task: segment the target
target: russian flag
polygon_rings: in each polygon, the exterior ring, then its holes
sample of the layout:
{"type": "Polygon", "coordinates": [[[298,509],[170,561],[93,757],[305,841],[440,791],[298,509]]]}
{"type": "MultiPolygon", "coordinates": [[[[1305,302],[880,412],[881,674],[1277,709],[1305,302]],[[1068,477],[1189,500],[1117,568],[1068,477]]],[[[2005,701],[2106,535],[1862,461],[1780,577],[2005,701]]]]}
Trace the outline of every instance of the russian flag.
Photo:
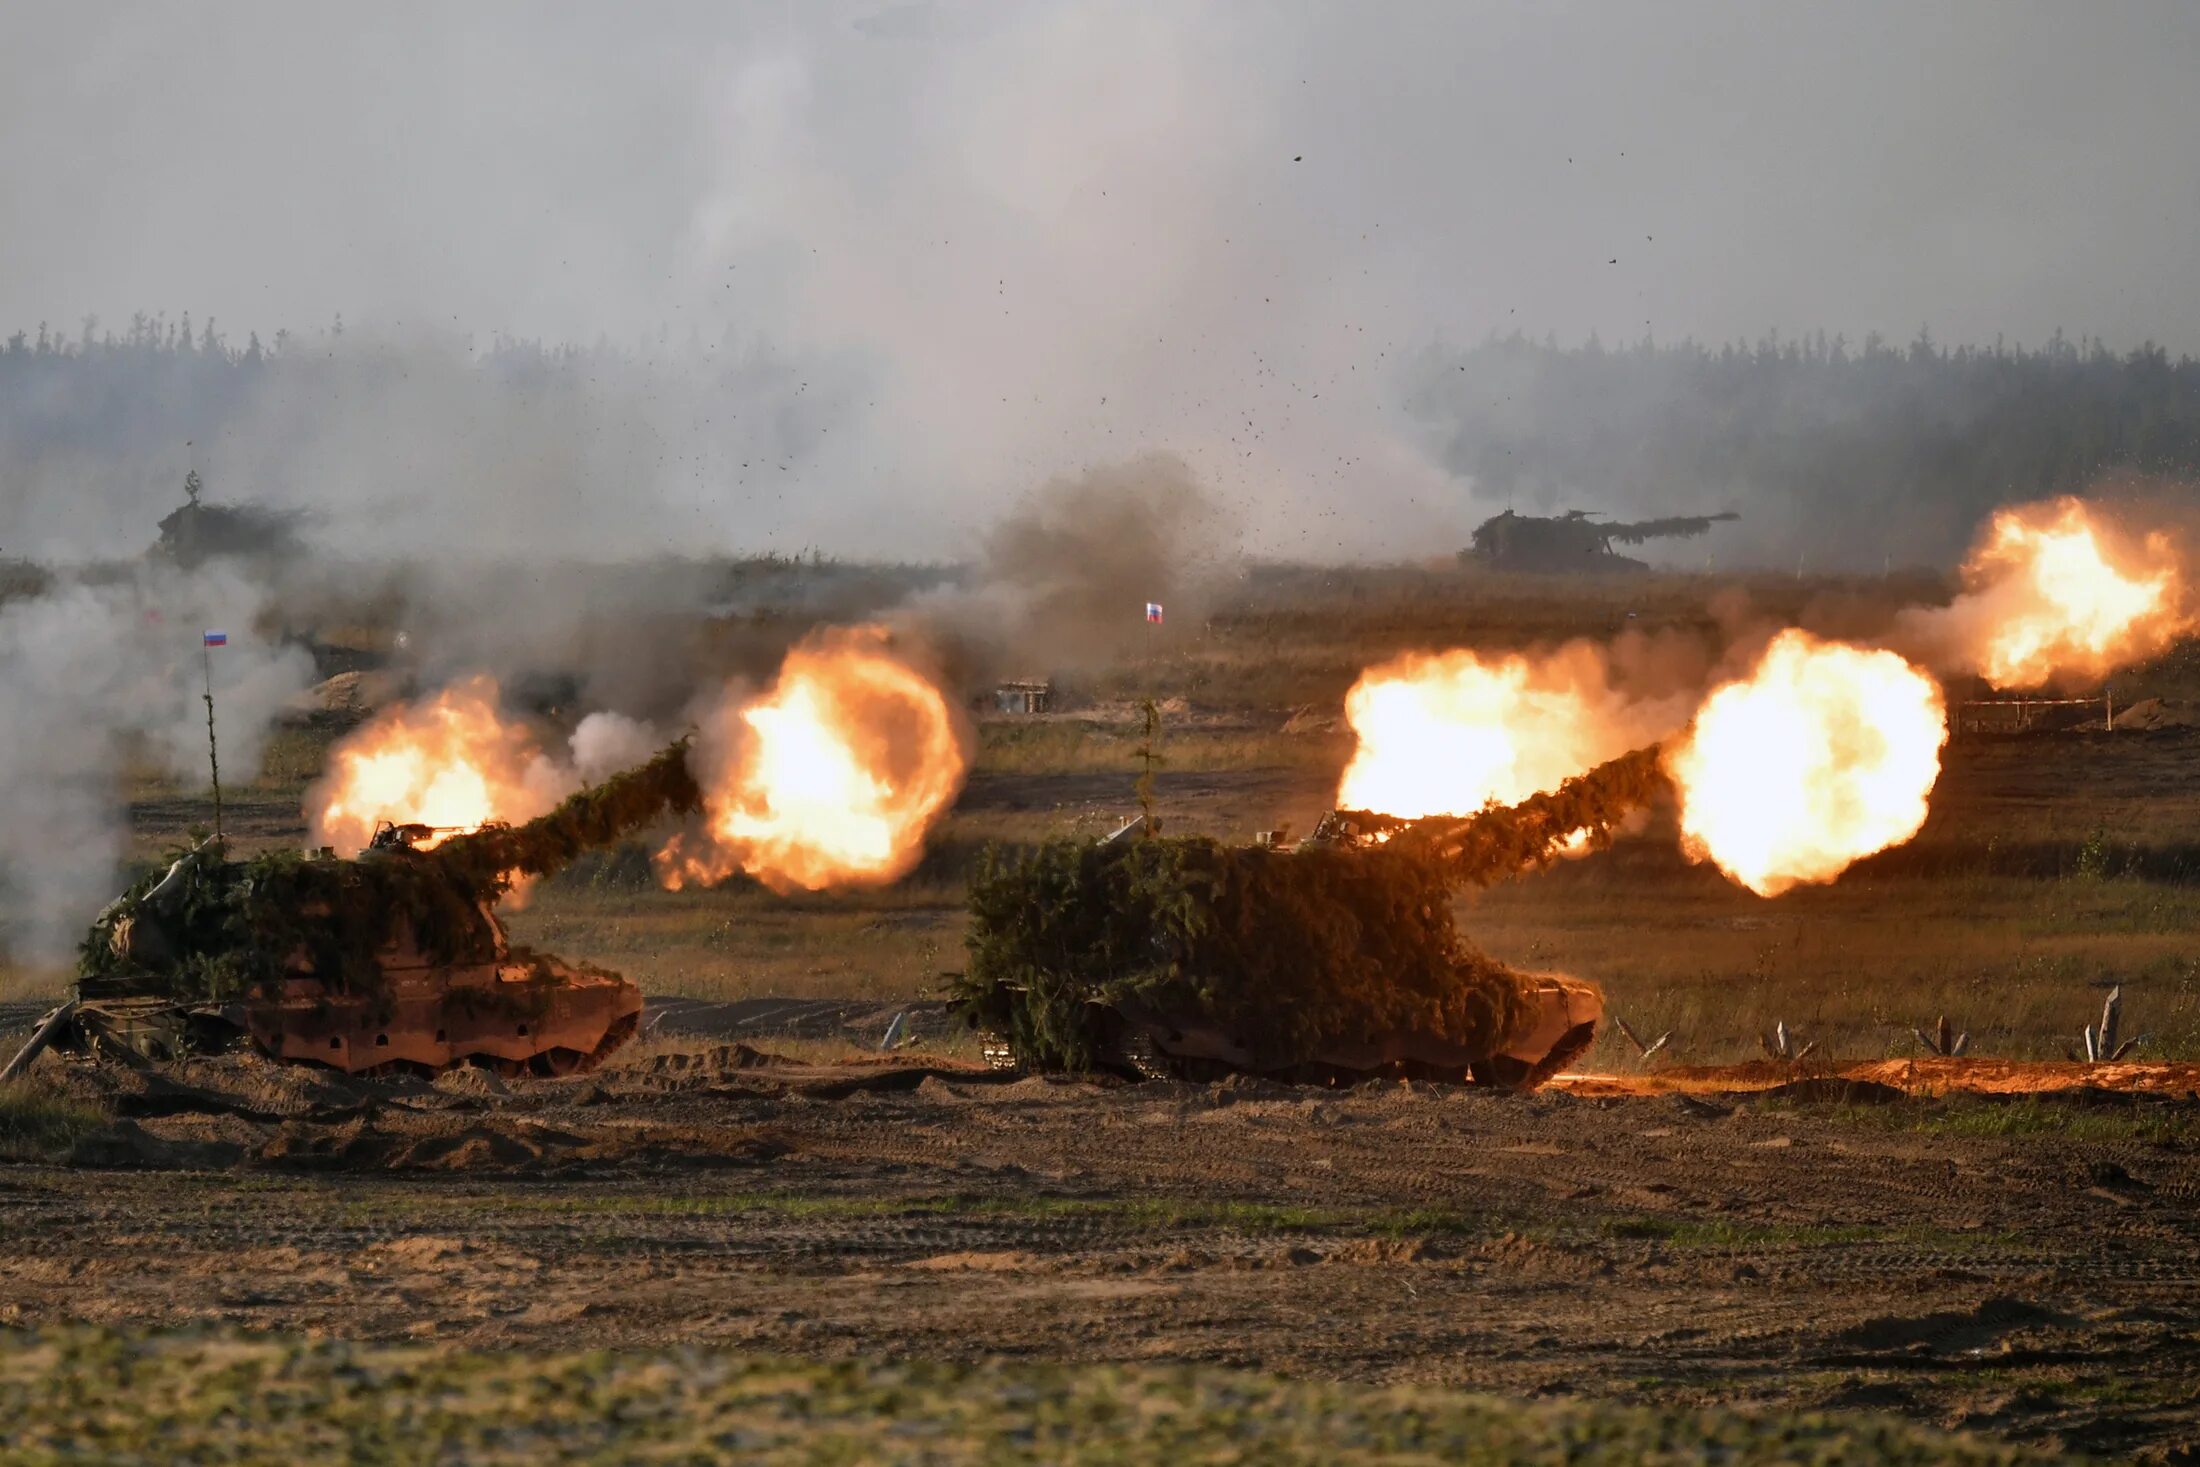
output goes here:
{"type": "Polygon", "coordinates": [[[1145,618],[1148,623],[1159,624],[1164,621],[1163,606],[1159,603],[1148,602],[1145,606],[1145,618]]]}
{"type": "Polygon", "coordinates": [[[222,647],[226,646],[228,638],[226,632],[215,630],[208,630],[204,632],[202,645],[207,648],[222,647]]]}

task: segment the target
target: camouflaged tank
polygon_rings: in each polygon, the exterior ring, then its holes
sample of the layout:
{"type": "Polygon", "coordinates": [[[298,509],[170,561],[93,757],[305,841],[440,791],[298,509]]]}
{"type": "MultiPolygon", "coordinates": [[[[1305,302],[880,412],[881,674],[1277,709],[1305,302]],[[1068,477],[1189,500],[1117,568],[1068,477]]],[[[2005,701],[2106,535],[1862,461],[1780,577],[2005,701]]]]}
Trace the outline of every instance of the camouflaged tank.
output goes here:
{"type": "Polygon", "coordinates": [[[185,485],[186,502],[158,521],[158,537],[150,554],[189,571],[219,558],[272,562],[292,560],[306,553],[300,530],[305,522],[302,514],[248,504],[227,504],[204,501],[202,480],[195,470],[187,475],[185,485]]]}
{"type": "Polygon", "coordinates": [[[637,1033],[643,1001],[637,986],[616,974],[512,945],[495,908],[515,880],[549,875],[589,848],[602,847],[699,801],[679,744],[649,763],[575,796],[549,814],[520,826],[491,825],[429,845],[438,833],[416,825],[386,825],[357,859],[283,853],[229,861],[218,841],[203,841],[105,908],[82,943],[74,999],[42,1025],[35,1043],[143,1063],[247,1045],[269,1057],[359,1073],[404,1069],[428,1074],[470,1061],[512,1073],[567,1074],[591,1068],[637,1033]]]}
{"type": "Polygon", "coordinates": [[[1459,886],[1503,878],[1612,837],[1620,824],[1664,787],[1655,748],[1631,753],[1512,807],[1411,822],[1363,812],[1336,812],[1296,848],[1272,834],[1248,846],[1154,834],[1137,821],[1103,842],[1061,841],[992,857],[973,879],[969,969],[955,980],[957,1005],[996,1070],[1088,1071],[1201,1081],[1243,1073],[1285,1082],[1338,1085],[1381,1076],[1532,1089],[1574,1062],[1592,1046],[1605,1009],[1597,986],[1569,975],[1517,971],[1478,952],[1453,925],[1452,896],[1459,886]]]}

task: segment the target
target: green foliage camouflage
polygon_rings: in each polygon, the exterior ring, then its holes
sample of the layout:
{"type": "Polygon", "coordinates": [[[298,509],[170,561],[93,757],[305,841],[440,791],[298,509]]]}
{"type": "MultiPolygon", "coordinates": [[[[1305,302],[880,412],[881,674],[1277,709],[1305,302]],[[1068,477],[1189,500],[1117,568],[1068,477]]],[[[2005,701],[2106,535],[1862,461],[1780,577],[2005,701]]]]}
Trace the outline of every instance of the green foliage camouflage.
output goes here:
{"type": "Polygon", "coordinates": [[[1563,783],[1554,791],[1533,796],[1512,806],[1493,806],[1470,816],[1401,821],[1377,815],[1353,814],[1348,817],[1364,831],[1390,831],[1390,845],[1424,855],[1440,864],[1454,882],[1481,886],[1549,863],[1573,846],[1577,832],[1584,833],[1590,849],[1607,847],[1622,825],[1666,788],[1661,749],[1651,746],[1621,756],[1563,783]]]}
{"type": "Polygon", "coordinates": [[[1488,1052],[1500,1051],[1531,1020],[1529,979],[1482,954],[1455,928],[1451,904],[1455,885],[1488,880],[1550,861],[1579,829],[1601,843],[1661,786],[1655,749],[1624,756],[1545,795],[1463,819],[1400,822],[1362,816],[1390,836],[1382,844],[1313,844],[1295,851],[1229,846],[1207,838],[1145,838],[1101,844],[1063,840],[1020,851],[989,850],[970,883],[969,967],[952,988],[970,1022],[1003,1034],[1029,1063],[1073,1072],[1092,1068],[1104,1042],[1105,1006],[1130,1001],[1152,1010],[1210,1020],[1252,1051],[1261,1070],[1281,1069],[1397,1031],[1413,1031],[1488,1052]]]}
{"type": "Polygon", "coordinates": [[[612,845],[665,815],[694,811],[701,800],[680,743],[649,762],[572,797],[547,814],[518,827],[491,825],[424,852],[401,848],[372,850],[355,861],[272,853],[233,863],[212,843],[176,853],[177,879],[158,899],[147,901],[171,874],[168,866],[140,881],[101,914],[79,948],[79,977],[84,980],[155,978],[166,993],[190,1001],[230,999],[291,973],[307,970],[344,992],[372,992],[380,977],[379,954],[409,939],[430,963],[453,965],[493,961],[497,933],[482,911],[506,894],[515,876],[547,876],[590,848],[612,845]]]}
{"type": "Polygon", "coordinates": [[[454,963],[487,960],[495,941],[476,904],[485,894],[431,854],[379,851],[357,861],[311,859],[288,853],[265,854],[240,863],[221,859],[219,847],[211,844],[177,855],[184,865],[180,884],[156,912],[145,899],[168,872],[145,879],[99,917],[80,947],[79,976],[83,979],[158,977],[167,993],[186,1000],[225,1000],[294,971],[308,970],[345,991],[370,991],[379,975],[378,953],[407,934],[432,961],[454,963]]]}
{"type": "Polygon", "coordinates": [[[442,843],[430,854],[470,884],[502,895],[514,874],[537,878],[553,875],[589,850],[607,848],[667,815],[691,814],[701,808],[701,792],[686,765],[687,742],[681,739],[644,764],[570,797],[554,810],[520,826],[492,825],[442,843]]]}
{"type": "Polygon", "coordinates": [[[1207,838],[1153,838],[1103,845],[1057,840],[1020,855],[987,854],[971,885],[970,965],[956,993],[976,1023],[1008,1034],[1020,1054],[1048,1067],[1082,1071],[1095,1063],[1101,1004],[1133,1000],[1164,1013],[1194,1013],[1213,1020],[1255,1053],[1263,1070],[1303,1063],[1331,1045],[1362,1042],[1385,1032],[1414,1029],[1466,1045],[1500,1047],[1529,1017],[1526,981],[1475,950],[1455,929],[1443,868],[1419,854],[1338,847],[1292,852],[1227,846],[1207,838]]]}

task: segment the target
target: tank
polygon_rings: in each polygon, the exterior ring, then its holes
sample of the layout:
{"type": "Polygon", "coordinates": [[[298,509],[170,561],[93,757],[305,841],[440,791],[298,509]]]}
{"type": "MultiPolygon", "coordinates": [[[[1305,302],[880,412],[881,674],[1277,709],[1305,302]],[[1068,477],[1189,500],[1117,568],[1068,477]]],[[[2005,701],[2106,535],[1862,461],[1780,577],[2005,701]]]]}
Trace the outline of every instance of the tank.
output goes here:
{"type": "Polygon", "coordinates": [[[1705,534],[1713,523],[1738,519],[1736,512],[1662,518],[1637,522],[1607,522],[1594,512],[1574,509],[1556,517],[1523,516],[1508,510],[1483,522],[1473,533],[1471,548],[1460,552],[1461,563],[1497,569],[1535,573],[1624,573],[1648,571],[1647,563],[1618,554],[1614,544],[1638,545],[1652,539],[1692,537],[1705,534]]]}
{"type": "Polygon", "coordinates": [[[510,1073],[571,1074],[593,1067],[637,1033],[642,1009],[639,988],[615,973],[512,945],[495,905],[515,881],[546,877],[588,849],[611,844],[669,812],[692,810],[700,798],[685,765],[685,745],[674,745],[649,763],[575,796],[545,816],[518,827],[494,825],[449,837],[419,825],[385,825],[358,858],[281,853],[231,861],[218,841],[203,841],[105,908],[82,943],[74,998],[65,1017],[40,1029],[43,1043],[140,1063],[246,1046],[272,1058],[363,1074],[401,1070],[431,1074],[470,1061],[510,1073]]]}
{"type": "Polygon", "coordinates": [[[298,531],[300,516],[257,506],[204,502],[202,482],[195,470],[187,474],[185,485],[186,502],[159,521],[153,554],[188,570],[218,558],[283,559],[302,554],[303,546],[298,531]]]}
{"type": "Polygon", "coordinates": [[[1309,839],[1289,849],[1272,837],[1239,848],[1197,838],[1162,839],[1140,820],[1103,842],[1059,842],[990,861],[972,882],[971,964],[955,983],[957,1010],[979,1033],[987,1064],[999,1070],[1108,1071],[1133,1078],[1207,1080],[1238,1073],[1289,1083],[1337,1085],[1385,1077],[1532,1089],[1574,1062],[1592,1046],[1605,1011],[1600,989],[1579,977],[1515,970],[1480,953],[1454,927],[1451,898],[1458,887],[1502,878],[1613,838],[1620,825],[1665,787],[1654,747],[1624,756],[1531,800],[1465,817],[1406,821],[1364,812],[1332,812],[1309,839]]]}

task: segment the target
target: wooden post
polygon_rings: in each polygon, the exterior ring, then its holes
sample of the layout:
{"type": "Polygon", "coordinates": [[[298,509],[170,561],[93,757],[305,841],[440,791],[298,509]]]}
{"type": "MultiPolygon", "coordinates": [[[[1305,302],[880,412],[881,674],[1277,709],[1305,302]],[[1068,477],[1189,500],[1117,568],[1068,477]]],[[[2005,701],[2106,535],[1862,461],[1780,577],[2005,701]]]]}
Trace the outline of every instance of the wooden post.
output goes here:
{"type": "Polygon", "coordinates": [[[216,743],[214,702],[211,691],[211,664],[210,647],[202,636],[202,664],[205,676],[204,692],[209,740],[210,768],[213,792],[215,837],[218,844],[223,844],[223,811],[221,789],[219,781],[218,752],[216,743]]]}

